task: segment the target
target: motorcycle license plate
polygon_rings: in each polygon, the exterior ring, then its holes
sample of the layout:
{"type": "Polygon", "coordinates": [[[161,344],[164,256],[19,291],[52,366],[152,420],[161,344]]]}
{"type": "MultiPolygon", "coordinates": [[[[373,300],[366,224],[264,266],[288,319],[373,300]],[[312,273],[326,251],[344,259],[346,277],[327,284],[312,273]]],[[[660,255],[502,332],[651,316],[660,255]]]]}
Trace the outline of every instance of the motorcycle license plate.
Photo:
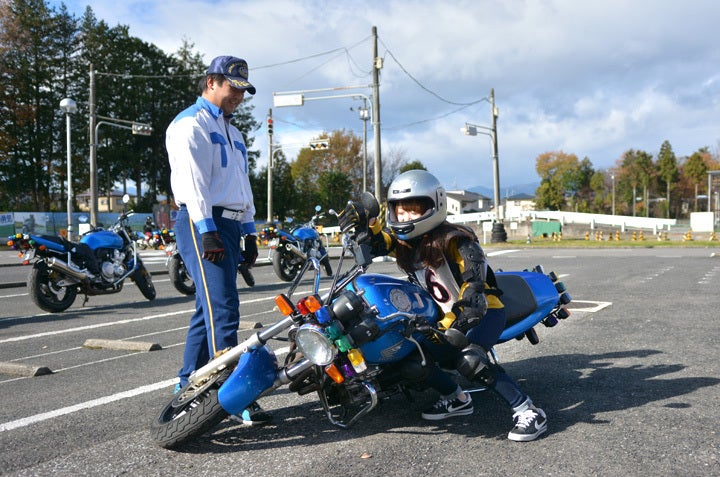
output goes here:
{"type": "Polygon", "coordinates": [[[279,243],[279,239],[277,238],[273,238],[269,240],[268,245],[269,247],[273,249],[277,248],[277,247],[279,243]]]}
{"type": "Polygon", "coordinates": [[[29,261],[35,257],[35,249],[30,249],[26,251],[23,256],[23,261],[29,261]]]}

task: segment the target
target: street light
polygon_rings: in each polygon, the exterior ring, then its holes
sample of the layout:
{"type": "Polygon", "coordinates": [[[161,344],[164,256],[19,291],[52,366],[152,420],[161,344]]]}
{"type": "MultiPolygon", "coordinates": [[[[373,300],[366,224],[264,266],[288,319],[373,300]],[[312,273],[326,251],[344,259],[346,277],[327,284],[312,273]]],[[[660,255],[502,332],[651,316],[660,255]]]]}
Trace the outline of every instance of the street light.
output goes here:
{"type": "Polygon", "coordinates": [[[615,210],[616,212],[615,205],[615,178],[614,173],[612,176],[611,174],[612,188],[612,215],[615,215],[615,210]]]}
{"type": "Polygon", "coordinates": [[[363,192],[367,192],[367,122],[370,118],[370,112],[367,106],[367,99],[363,97],[363,106],[359,110],[359,114],[360,118],[363,122],[363,192]]]}
{"type": "Polygon", "coordinates": [[[100,119],[91,130],[92,136],[90,142],[90,206],[91,224],[97,227],[98,221],[97,198],[98,194],[97,175],[97,160],[98,132],[101,125],[105,125],[130,130],[133,135],[139,135],[148,136],[152,134],[153,130],[151,124],[139,122],[94,115],[92,120],[100,119]]]}
{"type": "Polygon", "coordinates": [[[496,220],[493,224],[491,238],[491,242],[507,242],[507,234],[504,227],[503,218],[503,208],[500,202],[499,167],[498,154],[497,129],[497,119],[499,115],[499,111],[494,102],[494,89],[490,89],[489,101],[491,106],[492,122],[492,127],[486,127],[468,123],[460,130],[467,135],[474,136],[481,134],[489,136],[492,141],[493,169],[494,185],[494,199],[496,210],[496,220]]]}
{"type": "Polygon", "coordinates": [[[72,185],[71,138],[71,120],[70,115],[77,112],[77,105],[75,101],[69,98],[64,98],[60,103],[60,107],[66,117],[66,144],[67,166],[67,239],[72,241],[72,220],[73,206],[72,202],[73,198],[72,185]]]}
{"type": "MultiPolygon", "coordinates": [[[[370,107],[365,106],[370,98],[362,93],[356,93],[322,96],[306,96],[307,93],[314,93],[330,91],[365,88],[370,86],[349,86],[343,87],[285,92],[273,92],[273,107],[304,106],[305,101],[347,98],[358,99],[363,99],[363,107],[360,111],[360,119],[362,119],[366,129],[366,121],[370,119],[374,113],[376,117],[373,125],[379,125],[378,113],[370,107]]],[[[379,156],[380,146],[379,127],[374,136],[376,156],[375,161],[374,182],[375,180],[375,196],[380,201],[381,187],[381,165],[379,156]]],[[[363,189],[366,190],[366,180],[365,175],[367,159],[367,134],[365,128],[364,137],[364,184],[363,189]]]]}

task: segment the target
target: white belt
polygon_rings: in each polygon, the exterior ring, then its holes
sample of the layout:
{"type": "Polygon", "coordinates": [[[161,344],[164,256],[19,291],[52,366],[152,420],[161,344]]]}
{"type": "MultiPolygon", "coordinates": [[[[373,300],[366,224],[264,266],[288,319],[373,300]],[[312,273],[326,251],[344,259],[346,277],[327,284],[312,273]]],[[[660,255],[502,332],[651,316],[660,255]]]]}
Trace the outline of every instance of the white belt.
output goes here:
{"type": "Polygon", "coordinates": [[[237,210],[223,209],[221,216],[224,218],[237,221],[241,221],[243,217],[244,211],[242,210],[237,210]]]}

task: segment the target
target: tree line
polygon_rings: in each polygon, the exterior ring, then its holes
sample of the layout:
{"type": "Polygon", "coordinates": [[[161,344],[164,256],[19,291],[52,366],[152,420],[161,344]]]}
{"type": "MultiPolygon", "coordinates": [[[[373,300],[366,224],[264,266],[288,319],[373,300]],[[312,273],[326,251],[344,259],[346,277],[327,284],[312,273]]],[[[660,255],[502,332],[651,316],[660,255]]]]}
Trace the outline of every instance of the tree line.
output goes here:
{"type": "Polygon", "coordinates": [[[535,198],[536,209],[561,210],[595,213],[670,218],[687,217],[690,212],[707,210],[707,199],[699,202],[698,197],[701,193],[707,193],[708,176],[707,172],[720,170],[718,157],[710,152],[708,147],[702,147],[689,156],[677,159],[670,142],[666,140],[661,144],[657,157],[643,150],[630,149],[623,153],[612,168],[595,170],[590,160],[586,157],[581,160],[574,154],[556,151],[542,153],[536,159],[536,170],[541,179],[535,198]]]}
{"type": "MultiPolygon", "coordinates": [[[[72,188],[74,197],[89,190],[90,133],[88,129],[90,70],[94,72],[96,114],[111,119],[149,123],[155,128],[150,136],[131,135],[129,130],[105,126],[98,128],[97,151],[98,190],[101,197],[119,186],[124,193],[129,180],[137,187],[136,209],[151,210],[159,194],[171,198],[169,165],[164,144],[164,131],[175,115],[196,100],[198,80],[204,75],[206,61],[185,38],[177,51],[169,55],[153,45],[130,35],[128,25],[110,26],[96,17],[88,5],[80,19],[69,13],[64,3],[52,8],[45,0],[0,0],[0,76],[3,86],[0,92],[0,211],[63,211],[66,203],[66,162],[65,121],[59,105],[63,97],[75,100],[79,109],[72,117],[72,188]]],[[[560,151],[541,153],[536,160],[536,169],[542,181],[535,195],[538,209],[612,213],[614,196],[616,214],[680,217],[700,206],[687,201],[706,189],[706,171],[720,169],[717,157],[704,148],[679,161],[666,140],[656,158],[644,151],[629,149],[610,170],[595,170],[590,160],[560,151]]],[[[302,148],[291,162],[280,148],[273,157],[272,178],[273,218],[308,219],[316,204],[341,211],[348,199],[360,196],[365,177],[368,191],[373,192],[374,160],[364,158],[362,139],[350,131],[339,130],[322,133],[317,139],[328,140],[328,149],[302,148]]],[[[258,221],[266,216],[268,197],[268,167],[256,167],[260,152],[252,146],[262,126],[253,116],[254,108],[251,97],[237,110],[233,123],[243,132],[248,147],[251,179],[258,221]]],[[[410,161],[404,150],[390,147],[384,150],[381,197],[396,173],[415,168],[426,168],[418,161],[410,161]]]]}
{"type": "MultiPolygon", "coordinates": [[[[148,123],[155,128],[150,136],[133,135],[126,129],[111,127],[107,121],[97,129],[97,171],[99,195],[108,194],[120,184],[124,194],[129,180],[137,186],[137,199],[132,205],[140,210],[151,210],[159,194],[171,198],[169,165],[164,144],[164,131],[176,114],[194,102],[198,94],[198,80],[204,76],[205,62],[187,39],[174,54],[167,54],[155,46],[130,35],[127,25],[110,26],[96,17],[89,5],[80,19],[69,13],[64,3],[55,9],[43,0],[0,0],[0,76],[4,85],[0,95],[0,211],[64,211],[67,198],[66,132],[64,114],[58,106],[63,98],[72,98],[79,108],[71,118],[72,152],[72,188],[76,211],[78,194],[89,191],[90,180],[88,162],[90,153],[89,108],[90,72],[92,68],[95,87],[95,112],[99,117],[148,123]]],[[[282,150],[274,156],[273,181],[274,216],[281,219],[291,216],[303,219],[312,215],[316,204],[341,209],[349,198],[358,196],[362,190],[363,145],[359,136],[343,130],[324,133],[317,139],[329,139],[330,148],[314,152],[308,147],[301,150],[295,161],[290,163],[282,150]]],[[[252,146],[261,126],[253,115],[252,97],[237,109],[233,122],[244,134],[249,152],[249,166],[258,218],[262,218],[267,206],[267,167],[257,168],[258,150],[252,146]]],[[[405,161],[404,152],[391,150],[386,155],[383,178],[391,177],[405,161]]],[[[368,160],[368,176],[374,175],[372,161],[368,160]]]]}

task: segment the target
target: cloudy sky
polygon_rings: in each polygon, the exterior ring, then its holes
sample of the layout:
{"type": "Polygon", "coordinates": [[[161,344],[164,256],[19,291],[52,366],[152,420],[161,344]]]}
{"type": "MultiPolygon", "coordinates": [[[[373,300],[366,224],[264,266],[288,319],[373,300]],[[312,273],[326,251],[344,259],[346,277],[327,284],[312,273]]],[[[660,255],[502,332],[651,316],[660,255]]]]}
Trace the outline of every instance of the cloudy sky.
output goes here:
{"type": "MultiPolygon", "coordinates": [[[[720,4],[717,0],[470,0],[367,0],[174,0],[166,2],[139,0],[72,0],[63,2],[79,17],[89,3],[98,19],[130,26],[130,34],[172,53],[178,50],[184,38],[195,44],[208,63],[216,55],[230,54],[245,58],[250,66],[250,79],[259,91],[253,100],[256,118],[264,123],[268,109],[273,107],[273,93],[362,85],[363,89],[307,94],[306,98],[356,92],[371,96],[372,26],[378,27],[378,55],[383,58],[379,91],[383,154],[402,152],[408,160],[419,160],[449,188],[493,187],[490,137],[467,137],[460,131],[466,122],[489,127],[492,113],[486,99],[492,87],[499,111],[498,130],[501,195],[513,194],[512,186],[540,181],[535,171],[535,159],[542,152],[560,150],[590,159],[596,169],[610,169],[627,149],[634,148],[656,154],[664,140],[669,140],[677,157],[687,156],[704,145],[717,153],[720,142],[720,36],[717,32],[720,4]]],[[[297,152],[297,144],[305,144],[321,132],[344,128],[362,136],[363,126],[357,111],[361,100],[341,99],[307,101],[303,107],[273,108],[276,142],[286,145],[291,160],[297,152]]],[[[262,151],[261,165],[267,161],[267,142],[264,128],[254,144],[262,151]]],[[[368,123],[368,150],[373,151],[372,125],[368,123]]]]}

